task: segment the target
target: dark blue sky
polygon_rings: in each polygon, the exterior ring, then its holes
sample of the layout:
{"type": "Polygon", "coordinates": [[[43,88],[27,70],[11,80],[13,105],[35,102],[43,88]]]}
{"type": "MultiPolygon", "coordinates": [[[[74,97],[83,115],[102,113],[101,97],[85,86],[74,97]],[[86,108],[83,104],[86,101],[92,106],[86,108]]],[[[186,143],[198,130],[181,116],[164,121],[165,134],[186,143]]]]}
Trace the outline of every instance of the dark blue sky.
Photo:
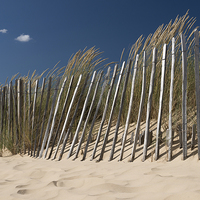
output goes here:
{"type": "Polygon", "coordinates": [[[95,46],[104,52],[102,57],[110,59],[107,61],[119,61],[121,53],[124,47],[128,51],[129,47],[137,40],[140,35],[147,36],[155,31],[159,25],[169,23],[170,19],[175,19],[177,15],[183,16],[189,8],[189,16],[198,18],[195,26],[200,26],[200,0],[167,0],[163,1],[159,0],[146,1],[142,0],[137,1],[131,0],[33,0],[0,0],[0,66],[1,70],[0,75],[0,82],[4,83],[7,77],[9,81],[13,75],[19,72],[22,75],[27,75],[29,70],[31,74],[35,69],[39,75],[47,68],[52,69],[59,60],[59,67],[66,66],[69,59],[72,54],[77,52],[79,49],[83,50],[86,46],[89,48],[95,46]]]}

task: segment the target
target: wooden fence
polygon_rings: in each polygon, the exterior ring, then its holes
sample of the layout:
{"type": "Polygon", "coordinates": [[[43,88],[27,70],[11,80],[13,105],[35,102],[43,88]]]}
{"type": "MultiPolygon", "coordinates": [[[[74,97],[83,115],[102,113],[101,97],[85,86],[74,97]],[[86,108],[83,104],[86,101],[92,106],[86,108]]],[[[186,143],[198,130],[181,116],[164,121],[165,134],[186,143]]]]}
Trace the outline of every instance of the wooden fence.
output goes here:
{"type": "MultiPolygon", "coordinates": [[[[46,83],[46,78],[44,78],[39,92],[39,80],[35,80],[34,89],[30,80],[25,84],[22,79],[15,80],[15,84],[10,83],[1,88],[0,93],[0,108],[1,112],[0,119],[0,130],[1,148],[12,146],[13,153],[23,153],[35,157],[61,160],[64,153],[68,153],[68,158],[72,156],[76,143],[77,148],[74,154],[76,159],[80,154],[80,150],[83,149],[82,161],[86,159],[89,146],[92,140],[94,144],[92,151],[91,161],[95,156],[107,115],[109,110],[109,116],[100,153],[99,160],[103,159],[113,119],[113,114],[116,106],[116,102],[120,100],[119,107],[119,111],[115,126],[109,161],[113,159],[119,131],[121,117],[124,107],[124,100],[131,67],[133,61],[131,60],[127,63],[123,62],[119,73],[117,76],[118,65],[115,65],[112,77],[110,77],[110,66],[104,76],[102,71],[97,74],[94,70],[91,80],[88,73],[82,86],[80,83],[83,78],[81,74],[75,84],[74,80],[74,76],[68,77],[69,85],[66,85],[67,78],[61,79],[57,77],[56,81],[52,82],[51,76],[46,83]],[[101,108],[102,114],[101,119],[97,121],[97,116],[101,108]],[[98,131],[95,138],[93,133],[96,124],[98,131]],[[69,97],[73,87],[73,94],[71,100],[69,97]],[[120,84],[123,84],[121,93],[119,92],[120,84]],[[101,99],[106,96],[105,104],[101,99]],[[76,116],[79,110],[80,116],[76,116]],[[65,149],[68,143],[69,148],[65,149]],[[104,77],[103,83],[100,83],[104,77]],[[64,102],[60,103],[63,98],[64,102]],[[112,93],[114,95],[111,99],[112,93]],[[42,104],[44,108],[42,111],[42,104]],[[96,94],[100,91],[99,95],[96,94]],[[89,98],[91,99],[90,105],[89,98]]],[[[134,160],[137,146],[139,138],[144,137],[143,154],[142,162],[146,160],[148,147],[151,141],[152,132],[150,130],[150,124],[152,104],[152,99],[154,88],[155,75],[157,60],[157,50],[155,46],[153,50],[151,74],[148,95],[148,100],[146,105],[144,104],[146,89],[146,54],[144,51],[143,60],[143,71],[141,96],[139,104],[139,111],[136,125],[135,134],[131,133],[131,137],[132,153],[130,157],[130,161],[134,160]],[[142,134],[140,130],[141,120],[141,116],[145,105],[147,107],[145,131],[142,134]]],[[[185,41],[185,37],[182,33],[181,38],[182,60],[182,126],[180,130],[179,138],[180,144],[183,148],[183,159],[187,159],[187,58],[185,41]]],[[[193,124],[192,131],[191,147],[194,148],[195,136],[197,131],[198,143],[198,157],[200,160],[200,102],[199,79],[199,33],[196,29],[195,34],[195,81],[197,113],[197,125],[193,124]]],[[[157,122],[155,150],[155,160],[159,159],[160,142],[162,137],[161,128],[163,97],[165,82],[165,78],[167,46],[165,43],[163,49],[161,76],[159,107],[157,122]]],[[[169,103],[169,116],[168,129],[166,133],[166,140],[168,148],[168,161],[172,160],[173,133],[172,126],[172,107],[174,74],[175,64],[175,40],[173,37],[172,42],[171,75],[169,103]]],[[[131,92],[125,126],[121,143],[121,148],[119,160],[123,160],[124,151],[127,140],[128,131],[130,123],[131,113],[134,97],[134,90],[139,56],[137,55],[135,61],[131,85],[131,92]]]]}

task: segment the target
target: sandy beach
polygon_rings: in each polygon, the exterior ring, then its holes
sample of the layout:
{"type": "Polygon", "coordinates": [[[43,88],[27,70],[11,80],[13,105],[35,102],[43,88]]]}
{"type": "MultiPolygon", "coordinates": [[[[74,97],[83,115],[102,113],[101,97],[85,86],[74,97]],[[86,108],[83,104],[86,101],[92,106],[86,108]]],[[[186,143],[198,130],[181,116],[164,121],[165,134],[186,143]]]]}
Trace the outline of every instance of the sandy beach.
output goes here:
{"type": "MultiPolygon", "coordinates": [[[[112,141],[110,139],[106,148],[106,152],[102,161],[97,162],[101,147],[100,143],[96,157],[93,161],[90,161],[94,142],[91,144],[85,161],[81,161],[81,152],[77,159],[73,162],[73,156],[67,159],[67,151],[63,156],[62,161],[32,158],[27,155],[14,155],[4,154],[0,159],[0,199],[20,199],[30,199],[34,200],[39,199],[47,200],[54,199],[83,199],[87,200],[94,199],[152,199],[182,199],[200,199],[200,163],[197,157],[197,143],[192,151],[190,148],[190,140],[188,140],[188,157],[184,162],[182,159],[182,149],[179,148],[178,137],[175,133],[173,148],[173,161],[167,162],[166,144],[161,144],[160,157],[158,161],[154,160],[152,155],[154,144],[149,146],[147,159],[145,162],[141,162],[143,147],[138,145],[134,162],[129,162],[130,157],[132,150],[132,145],[129,141],[125,147],[124,158],[121,162],[118,161],[120,152],[121,142],[117,143],[113,161],[108,162],[112,141]]],[[[111,129],[111,139],[113,136],[114,129],[111,129]]],[[[124,133],[121,128],[118,133],[124,133]]],[[[150,130],[154,130],[155,123],[150,130]]],[[[132,132],[135,127],[130,127],[132,132]]]]}

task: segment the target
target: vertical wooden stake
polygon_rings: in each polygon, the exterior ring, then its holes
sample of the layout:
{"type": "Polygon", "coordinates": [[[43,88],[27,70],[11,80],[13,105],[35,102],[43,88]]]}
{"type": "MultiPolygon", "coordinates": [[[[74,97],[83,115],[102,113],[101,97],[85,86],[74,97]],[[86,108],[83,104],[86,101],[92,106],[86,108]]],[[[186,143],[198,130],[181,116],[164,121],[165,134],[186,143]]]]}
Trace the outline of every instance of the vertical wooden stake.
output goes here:
{"type": "Polygon", "coordinates": [[[120,85],[124,69],[125,65],[125,62],[123,62],[121,70],[119,76],[117,84],[116,89],[114,96],[113,102],[112,105],[109,119],[107,128],[104,138],[103,144],[100,155],[99,160],[99,161],[103,159],[103,157],[106,146],[109,134],[111,126],[113,114],[116,103],[116,102],[118,95],[120,85]]]}
{"type": "Polygon", "coordinates": [[[89,78],[89,73],[88,73],[85,79],[84,84],[81,90],[81,94],[80,95],[77,103],[76,106],[73,116],[68,129],[63,141],[63,143],[60,154],[58,160],[61,160],[62,158],[62,154],[63,156],[64,151],[69,135],[71,132],[72,127],[74,124],[76,117],[79,106],[85,90],[88,78],[89,78]]]}
{"type": "Polygon", "coordinates": [[[173,96],[173,92],[174,76],[175,60],[175,39],[173,36],[172,41],[172,57],[171,74],[171,78],[170,89],[169,106],[169,142],[168,157],[168,161],[171,161],[172,157],[172,108],[173,96]]]}
{"type": "Polygon", "coordinates": [[[28,130],[29,134],[27,135],[29,135],[29,139],[30,143],[28,146],[28,155],[30,155],[30,151],[31,141],[31,104],[32,106],[31,97],[31,80],[29,80],[28,87],[28,130]]]}
{"type": "MultiPolygon", "coordinates": [[[[78,154],[80,150],[81,146],[85,133],[87,124],[90,117],[93,106],[97,93],[98,88],[100,83],[100,81],[102,77],[103,72],[102,70],[99,74],[99,75],[96,85],[95,90],[94,92],[92,101],[88,112],[87,117],[85,121],[81,137],[79,141],[79,142],[76,152],[74,159],[78,157],[78,154]]],[[[102,92],[102,90],[100,96],[99,100],[101,103],[102,95],[101,97],[102,92]]],[[[96,108],[97,111],[99,108],[99,101],[96,108]]],[[[104,92],[105,87],[103,83],[102,89],[104,92]]],[[[94,116],[93,120],[95,117],[96,120],[96,110],[94,116]]],[[[90,133],[89,131],[88,138],[91,137],[90,134],[90,133]]],[[[91,127],[94,128],[92,127],[94,123],[93,122],[92,120],[92,124],[91,127]]],[[[110,66],[108,70],[110,71],[110,66]]]]}
{"type": "Polygon", "coordinates": [[[159,157],[159,150],[160,134],[161,127],[162,113],[162,108],[163,100],[164,88],[165,78],[166,62],[167,48],[167,44],[164,44],[163,49],[162,65],[161,80],[160,94],[159,105],[158,117],[157,124],[156,141],[155,155],[155,159],[156,161],[159,157]]]}
{"type": "Polygon", "coordinates": [[[74,91],[74,93],[71,100],[68,110],[65,120],[60,136],[59,141],[58,141],[56,149],[54,154],[53,159],[55,159],[60,145],[62,138],[64,134],[67,123],[68,122],[72,107],[77,93],[80,83],[80,82],[82,78],[82,73],[79,77],[76,87],[74,91]]]}
{"type": "Polygon", "coordinates": [[[78,136],[81,125],[83,119],[83,115],[84,115],[87,104],[87,102],[88,102],[92,87],[93,87],[93,85],[96,75],[96,71],[94,71],[90,85],[88,91],[83,107],[79,121],[76,129],[72,143],[67,157],[68,158],[70,157],[73,151],[74,146],[76,141],[78,138],[78,136]]]}
{"type": "Polygon", "coordinates": [[[53,149],[55,145],[56,140],[58,136],[60,127],[61,125],[62,119],[63,121],[65,111],[66,109],[67,103],[69,99],[69,95],[71,91],[72,85],[74,78],[74,76],[72,75],[69,85],[67,94],[65,100],[62,111],[60,119],[58,124],[57,129],[55,133],[55,136],[53,140],[51,149],[48,157],[49,160],[52,154],[53,150],[53,149]]]}
{"type": "Polygon", "coordinates": [[[38,139],[39,126],[41,125],[40,120],[41,114],[41,110],[43,98],[44,91],[45,83],[46,78],[43,78],[42,86],[41,89],[41,93],[40,104],[39,111],[38,115],[37,124],[35,135],[34,149],[33,156],[34,157],[35,157],[36,147],[38,139]]]}
{"type": "Polygon", "coordinates": [[[34,133],[35,117],[36,105],[37,95],[38,89],[38,85],[39,81],[37,80],[36,79],[35,86],[34,98],[33,105],[32,120],[31,135],[31,157],[33,154],[32,153],[33,149],[33,145],[34,133]]]}
{"type": "Polygon", "coordinates": [[[129,104],[129,106],[126,120],[125,129],[123,135],[122,145],[120,155],[119,161],[121,161],[123,158],[124,149],[127,136],[128,132],[129,125],[130,121],[131,112],[133,101],[134,94],[135,82],[138,66],[139,55],[138,53],[135,60],[135,64],[134,67],[132,80],[131,93],[129,104]]]}
{"type": "Polygon", "coordinates": [[[40,152],[41,145],[43,136],[43,132],[46,118],[48,106],[50,98],[51,89],[51,85],[52,77],[49,77],[48,86],[47,92],[46,103],[44,112],[42,122],[42,126],[40,132],[40,136],[38,144],[37,154],[36,157],[38,157],[40,152]]]}
{"type": "Polygon", "coordinates": [[[195,81],[196,97],[197,113],[197,129],[198,145],[198,158],[200,161],[200,90],[199,86],[200,88],[199,77],[199,31],[197,30],[195,30],[195,60],[195,81]]]}
{"type": "Polygon", "coordinates": [[[42,145],[39,156],[39,158],[41,158],[46,144],[46,142],[49,132],[50,125],[53,113],[56,100],[58,89],[60,81],[60,77],[58,77],[56,83],[55,89],[52,102],[51,109],[49,116],[49,117],[46,129],[43,140],[42,145]]]}
{"type": "Polygon", "coordinates": [[[183,159],[184,161],[187,157],[187,56],[185,40],[185,36],[182,34],[179,36],[181,37],[181,41],[182,57],[182,124],[183,148],[183,159]]]}
{"type": "Polygon", "coordinates": [[[26,125],[26,117],[27,105],[26,107],[27,103],[27,84],[28,83],[24,82],[24,113],[23,128],[23,146],[24,154],[26,154],[26,130],[27,132],[26,125]]]}
{"type": "Polygon", "coordinates": [[[146,86],[146,53],[144,50],[143,57],[143,73],[142,88],[140,102],[138,117],[137,122],[135,134],[133,146],[132,153],[130,161],[132,162],[133,161],[135,157],[135,153],[138,139],[139,136],[140,126],[141,119],[143,107],[145,98],[146,86]]]}
{"type": "Polygon", "coordinates": [[[117,141],[118,134],[118,130],[120,125],[120,121],[123,107],[125,95],[128,81],[130,70],[132,64],[132,60],[130,60],[128,64],[126,73],[124,83],[123,89],[121,97],[120,106],[118,117],[116,125],[115,132],[113,140],[112,149],[111,147],[111,152],[109,160],[110,162],[113,158],[115,147],[115,145],[117,141]]]}
{"type": "MultiPolygon", "coordinates": [[[[103,114],[101,122],[97,136],[95,144],[92,155],[91,160],[93,160],[95,156],[96,150],[100,139],[101,133],[105,120],[108,107],[110,99],[111,94],[114,84],[115,79],[118,66],[117,63],[114,68],[112,79],[110,84],[109,91],[108,91],[105,105],[103,114]]],[[[84,153],[82,161],[83,160],[84,160],[86,156],[87,150],[89,143],[90,139],[89,136],[87,142],[84,153]]],[[[95,115],[93,119],[94,122],[97,114],[97,110],[96,109],[95,115]]],[[[93,127],[92,127],[90,130],[91,133],[93,127]]],[[[105,82],[104,81],[105,85],[105,87],[107,83],[105,82]]],[[[103,88],[101,94],[102,95],[103,93],[103,88]]],[[[92,124],[92,126],[94,126],[93,122],[92,124]]],[[[108,76],[110,75],[107,72],[108,76]]],[[[90,136],[90,133],[89,134],[90,136]]]]}
{"type": "Polygon", "coordinates": [[[156,68],[156,61],[157,51],[155,46],[153,50],[152,67],[151,76],[149,89],[149,93],[147,105],[147,109],[146,122],[145,134],[144,143],[143,153],[143,157],[142,161],[144,162],[146,160],[147,152],[148,138],[150,122],[150,116],[152,100],[153,91],[154,83],[154,79],[156,68]]]}
{"type": "Polygon", "coordinates": [[[51,129],[49,135],[48,142],[47,140],[46,150],[44,154],[44,158],[46,158],[46,157],[48,150],[51,139],[53,133],[56,117],[59,106],[60,100],[65,86],[67,79],[67,78],[66,76],[61,87],[60,92],[58,97],[57,102],[55,109],[54,114],[52,121],[51,129]]]}

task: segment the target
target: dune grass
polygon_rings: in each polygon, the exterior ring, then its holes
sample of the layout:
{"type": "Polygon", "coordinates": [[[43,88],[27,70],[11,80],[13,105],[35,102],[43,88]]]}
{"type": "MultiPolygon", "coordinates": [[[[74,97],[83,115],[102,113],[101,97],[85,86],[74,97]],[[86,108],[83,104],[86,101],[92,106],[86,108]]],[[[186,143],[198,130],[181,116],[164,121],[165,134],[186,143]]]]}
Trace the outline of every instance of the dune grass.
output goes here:
{"type": "MultiPolygon", "coordinates": [[[[44,133],[46,128],[51,107],[55,84],[58,77],[61,78],[59,90],[66,76],[67,79],[63,94],[61,98],[54,128],[56,130],[60,119],[71,76],[74,75],[74,80],[64,115],[66,115],[76,84],[80,75],[83,77],[74,102],[77,102],[82,89],[83,84],[88,74],[87,86],[80,103],[74,125],[72,126],[71,136],[73,136],[77,126],[93,71],[107,70],[107,66],[113,66],[114,62],[105,64],[106,59],[101,58],[102,54],[97,48],[93,47],[89,49],[80,50],[71,56],[66,66],[60,68],[58,63],[50,70],[45,70],[42,74],[37,75],[35,70],[32,75],[21,76],[17,74],[13,76],[10,82],[2,86],[1,92],[0,141],[0,149],[8,148],[13,153],[23,152],[23,141],[25,144],[26,150],[30,149],[31,141],[30,133],[31,135],[32,112],[34,95],[34,91],[36,80],[39,80],[39,84],[34,122],[33,142],[37,126],[40,128],[44,122],[44,133]],[[22,116],[20,120],[25,122],[21,123],[21,129],[19,129],[19,123],[16,123],[17,113],[14,107],[17,102],[12,95],[12,107],[13,113],[10,113],[8,104],[9,100],[9,85],[13,84],[13,95],[16,91],[16,83],[13,82],[17,79],[21,79],[26,86],[31,80],[31,104],[28,103],[28,89],[26,96],[26,102],[24,102],[25,92],[23,87],[21,109],[22,116]],[[52,80],[49,103],[45,119],[43,119],[47,96],[48,81],[51,76],[52,80]],[[41,114],[39,119],[39,112],[41,93],[42,79],[45,77],[46,81],[41,109],[41,114]],[[22,130],[19,139],[17,133],[18,130],[22,130]],[[24,103],[26,103],[26,110],[24,110],[24,103]],[[11,122],[7,121],[10,117],[11,122]],[[25,132],[25,138],[22,136],[25,132]],[[31,111],[29,117],[29,109],[31,111]]],[[[123,61],[126,60],[127,65],[130,59],[133,60],[124,101],[124,105],[121,120],[121,125],[125,125],[130,95],[132,78],[133,74],[134,62],[137,54],[139,54],[139,59],[135,85],[133,104],[131,112],[131,118],[130,123],[137,121],[142,83],[142,60],[143,52],[146,51],[147,60],[146,81],[147,85],[143,112],[142,115],[142,121],[145,121],[146,115],[146,106],[147,102],[152,63],[152,51],[155,46],[157,49],[157,59],[151,115],[151,119],[157,119],[159,103],[160,89],[160,84],[162,57],[162,49],[164,44],[167,43],[167,54],[166,73],[163,106],[163,112],[162,125],[164,130],[168,129],[169,96],[171,73],[171,43],[173,36],[176,41],[175,59],[176,57],[175,66],[174,88],[173,103],[173,127],[174,129],[181,123],[182,113],[181,107],[182,103],[182,78],[180,38],[180,33],[186,34],[187,44],[188,67],[187,86],[188,91],[187,96],[187,110],[190,123],[195,123],[196,109],[195,93],[194,58],[194,41],[193,37],[195,18],[190,18],[188,12],[182,17],[177,16],[173,22],[172,20],[166,25],[161,25],[154,33],[149,35],[146,39],[141,35],[132,47],[128,53],[123,49],[118,65],[118,72],[119,72],[123,61]]],[[[115,108],[113,120],[115,122],[118,116],[120,101],[124,79],[124,75],[119,91],[118,101],[115,108]]],[[[102,103],[97,118],[97,122],[101,119],[103,112],[107,94],[109,87],[109,83],[103,95],[102,103]]],[[[107,113],[107,121],[109,115],[118,77],[116,77],[114,88],[112,92],[110,104],[107,113]]],[[[94,115],[100,93],[100,88],[99,90],[90,116],[94,115]]],[[[91,94],[83,120],[85,120],[92,98],[91,94]]],[[[66,127],[66,132],[73,115],[71,114],[66,127]]],[[[71,113],[74,113],[77,104],[73,104],[71,113]]],[[[93,118],[89,119],[88,130],[92,119],[93,118]]],[[[63,126],[64,120],[62,120],[61,127],[63,126]]],[[[103,77],[100,84],[100,86],[103,82],[103,77]]],[[[92,94],[94,89],[93,87],[92,94]]]]}

